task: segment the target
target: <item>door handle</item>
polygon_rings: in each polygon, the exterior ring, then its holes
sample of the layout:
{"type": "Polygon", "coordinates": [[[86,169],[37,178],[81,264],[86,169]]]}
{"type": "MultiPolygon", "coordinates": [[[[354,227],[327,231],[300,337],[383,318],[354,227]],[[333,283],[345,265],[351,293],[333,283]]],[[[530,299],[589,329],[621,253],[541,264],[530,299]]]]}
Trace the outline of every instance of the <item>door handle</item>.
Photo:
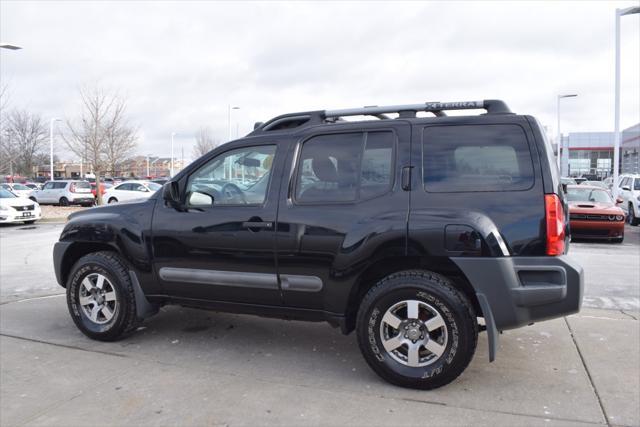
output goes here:
{"type": "Polygon", "coordinates": [[[269,229],[273,227],[273,223],[271,222],[248,221],[247,221],[242,223],[242,227],[244,228],[253,229],[269,229]]]}
{"type": "Polygon", "coordinates": [[[404,166],[402,169],[402,177],[401,182],[402,190],[406,191],[410,191],[411,189],[411,183],[412,173],[411,173],[413,166],[404,166]]]}

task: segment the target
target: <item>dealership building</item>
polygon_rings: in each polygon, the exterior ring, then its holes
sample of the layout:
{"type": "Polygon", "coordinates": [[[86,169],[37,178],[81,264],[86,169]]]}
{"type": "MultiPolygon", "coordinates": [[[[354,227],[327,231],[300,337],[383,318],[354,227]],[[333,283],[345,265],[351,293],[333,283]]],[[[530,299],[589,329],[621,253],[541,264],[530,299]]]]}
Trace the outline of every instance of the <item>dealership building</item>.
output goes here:
{"type": "MultiPolygon", "coordinates": [[[[601,178],[609,177],[613,172],[614,132],[575,132],[562,136],[562,147],[569,146],[568,171],[563,171],[563,175],[577,177],[586,174],[594,174],[601,178]]],[[[640,123],[622,131],[621,138],[620,161],[620,173],[640,173],[639,165],[640,137],[640,123]]]]}

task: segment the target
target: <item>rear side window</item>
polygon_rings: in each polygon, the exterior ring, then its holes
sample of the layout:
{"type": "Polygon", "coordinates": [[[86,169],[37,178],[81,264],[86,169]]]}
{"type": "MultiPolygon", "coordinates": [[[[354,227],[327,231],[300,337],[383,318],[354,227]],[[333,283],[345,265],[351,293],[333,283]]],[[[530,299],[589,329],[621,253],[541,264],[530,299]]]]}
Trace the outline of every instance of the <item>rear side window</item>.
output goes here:
{"type": "Polygon", "coordinates": [[[389,190],[392,180],[393,147],[395,138],[393,133],[388,131],[376,131],[314,136],[303,144],[298,165],[295,196],[297,202],[306,203],[335,202],[350,202],[379,196],[389,190]]]}
{"type": "Polygon", "coordinates": [[[531,155],[524,131],[518,125],[467,125],[463,126],[439,126],[424,128],[422,146],[423,162],[423,179],[425,191],[431,192],[517,191],[528,190],[534,183],[531,155]]]}
{"type": "Polygon", "coordinates": [[[89,182],[85,181],[77,181],[75,182],[74,183],[76,188],[83,189],[89,189],[91,188],[91,184],[89,182]]]}
{"type": "Polygon", "coordinates": [[[62,189],[66,188],[67,184],[66,182],[57,182],[59,183],[55,183],[54,186],[55,189],[62,189]]]}
{"type": "Polygon", "coordinates": [[[640,190],[640,178],[636,178],[635,181],[633,189],[637,191],[640,190]]]}

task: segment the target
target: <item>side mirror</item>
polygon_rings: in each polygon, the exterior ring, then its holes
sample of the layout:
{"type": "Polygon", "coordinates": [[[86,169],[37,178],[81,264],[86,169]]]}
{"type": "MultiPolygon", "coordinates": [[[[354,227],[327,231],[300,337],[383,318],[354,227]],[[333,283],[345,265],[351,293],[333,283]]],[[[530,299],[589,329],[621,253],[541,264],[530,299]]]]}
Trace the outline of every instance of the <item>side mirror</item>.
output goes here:
{"type": "Polygon", "coordinates": [[[180,199],[179,194],[178,183],[174,181],[169,181],[163,186],[163,190],[162,195],[164,200],[170,204],[175,206],[180,204],[180,199]]]}
{"type": "Polygon", "coordinates": [[[194,191],[189,194],[188,199],[188,205],[191,207],[208,207],[212,206],[214,202],[214,198],[210,195],[202,192],[194,191]]]}
{"type": "Polygon", "coordinates": [[[620,204],[624,202],[623,198],[619,197],[617,197],[616,202],[616,204],[620,204]]]}

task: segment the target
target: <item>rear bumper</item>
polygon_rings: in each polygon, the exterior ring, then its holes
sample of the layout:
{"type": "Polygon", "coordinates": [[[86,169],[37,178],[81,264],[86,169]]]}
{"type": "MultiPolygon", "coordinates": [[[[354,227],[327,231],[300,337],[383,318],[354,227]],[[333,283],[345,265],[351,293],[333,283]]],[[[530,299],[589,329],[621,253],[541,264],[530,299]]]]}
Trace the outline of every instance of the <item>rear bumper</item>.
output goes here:
{"type": "Polygon", "coordinates": [[[480,301],[484,301],[490,314],[497,330],[511,329],[538,321],[559,317],[578,312],[582,303],[584,280],[583,269],[567,255],[555,257],[517,257],[489,258],[453,257],[452,259],[464,273],[476,292],[480,301]]]}
{"type": "Polygon", "coordinates": [[[95,199],[91,193],[90,193],[79,196],[75,196],[71,199],[70,200],[71,203],[78,204],[85,204],[94,203],[95,199]]]}

